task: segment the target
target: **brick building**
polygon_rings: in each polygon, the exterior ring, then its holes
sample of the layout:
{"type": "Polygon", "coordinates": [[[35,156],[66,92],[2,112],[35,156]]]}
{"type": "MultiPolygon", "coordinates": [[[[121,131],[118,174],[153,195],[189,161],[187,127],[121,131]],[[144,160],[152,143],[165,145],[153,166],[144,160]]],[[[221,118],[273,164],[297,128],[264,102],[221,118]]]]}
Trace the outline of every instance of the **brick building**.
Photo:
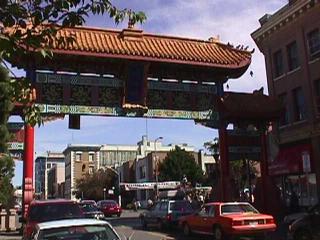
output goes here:
{"type": "Polygon", "coordinates": [[[267,14],[259,19],[260,27],[252,33],[252,37],[265,58],[269,94],[280,98],[285,109],[278,123],[273,126],[273,130],[269,140],[269,174],[282,191],[282,198],[287,205],[293,191],[299,195],[300,205],[308,206],[317,202],[320,191],[320,73],[320,3],[316,0],[289,0],[286,5],[273,14],[267,14]]]}

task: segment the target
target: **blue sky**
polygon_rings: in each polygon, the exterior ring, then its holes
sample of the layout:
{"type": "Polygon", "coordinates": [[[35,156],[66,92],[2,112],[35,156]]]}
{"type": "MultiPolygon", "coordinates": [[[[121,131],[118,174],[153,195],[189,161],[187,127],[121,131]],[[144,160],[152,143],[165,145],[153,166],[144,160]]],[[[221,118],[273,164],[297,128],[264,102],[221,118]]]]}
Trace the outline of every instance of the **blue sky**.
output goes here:
{"type": "MultiPolygon", "coordinates": [[[[239,79],[230,80],[228,83],[230,91],[237,91],[250,92],[263,86],[267,94],[265,66],[263,56],[259,51],[249,35],[259,27],[258,19],[266,13],[272,13],[286,4],[288,0],[270,0],[266,1],[258,0],[153,0],[134,0],[128,1],[123,0],[119,1],[113,1],[117,6],[130,8],[134,10],[140,10],[145,12],[148,19],[143,25],[135,26],[146,31],[144,32],[204,39],[219,35],[222,42],[229,42],[235,45],[241,44],[255,49],[249,70],[239,79]],[[253,78],[249,74],[251,69],[254,73],[253,78]]],[[[162,135],[164,144],[175,143],[186,143],[199,149],[203,148],[203,143],[212,139],[217,135],[217,131],[197,125],[193,121],[181,120],[163,120],[151,119],[147,120],[143,119],[104,117],[81,117],[81,130],[68,130],[68,116],[64,119],[48,123],[35,130],[35,149],[36,155],[40,155],[48,151],[62,151],[70,143],[111,144],[135,144],[147,133],[150,140],[154,139],[162,135]]],[[[127,26],[127,21],[117,26],[107,17],[92,16],[87,20],[87,25],[106,28],[116,28],[121,29],[127,26]]],[[[22,179],[22,162],[17,162],[15,174],[13,181],[14,185],[21,185],[22,179]]],[[[21,71],[14,70],[20,75],[25,73],[21,71]]]]}

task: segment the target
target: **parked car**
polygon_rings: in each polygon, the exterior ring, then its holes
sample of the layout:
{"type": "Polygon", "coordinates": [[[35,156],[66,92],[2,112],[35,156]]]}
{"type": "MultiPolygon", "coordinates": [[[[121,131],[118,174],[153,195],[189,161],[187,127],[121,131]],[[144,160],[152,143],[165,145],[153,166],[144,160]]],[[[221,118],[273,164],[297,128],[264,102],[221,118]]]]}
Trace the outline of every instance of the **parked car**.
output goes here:
{"type": "Polygon", "coordinates": [[[193,214],[194,211],[189,201],[181,200],[165,200],[154,203],[154,205],[150,210],[143,213],[140,216],[141,223],[144,228],[146,228],[149,226],[156,226],[160,229],[170,226],[173,226],[179,222],[179,218],[183,216],[193,214]]]}
{"type": "Polygon", "coordinates": [[[271,215],[261,214],[251,205],[246,202],[228,202],[228,203],[213,202],[204,205],[198,213],[180,218],[179,226],[183,229],[183,234],[188,235],[195,233],[213,235],[215,240],[224,240],[236,236],[241,236],[254,237],[263,239],[266,232],[276,230],[276,225],[274,219],[271,215]]]}
{"type": "Polygon", "coordinates": [[[100,200],[102,201],[98,201],[97,206],[100,211],[102,211],[105,216],[108,216],[117,215],[119,218],[122,212],[122,209],[118,204],[116,201],[112,200],[100,200]]]}
{"type": "Polygon", "coordinates": [[[84,203],[80,202],[79,205],[83,213],[85,218],[90,218],[103,219],[104,217],[103,211],[102,213],[94,204],[90,203],[84,203]]]}
{"type": "Polygon", "coordinates": [[[32,240],[95,240],[120,240],[119,236],[109,223],[100,220],[92,219],[74,219],[72,220],[65,220],[51,221],[43,223],[36,224],[32,233],[32,240]]]}
{"type": "Polygon", "coordinates": [[[306,212],[299,218],[294,221],[289,225],[288,230],[288,239],[299,240],[315,240],[320,239],[320,204],[317,204],[306,212]]]}
{"type": "Polygon", "coordinates": [[[28,209],[25,219],[20,218],[24,224],[23,235],[23,240],[29,240],[36,224],[43,222],[62,219],[81,218],[84,216],[79,206],[75,201],[67,200],[46,200],[40,201],[32,201],[28,209]]]}

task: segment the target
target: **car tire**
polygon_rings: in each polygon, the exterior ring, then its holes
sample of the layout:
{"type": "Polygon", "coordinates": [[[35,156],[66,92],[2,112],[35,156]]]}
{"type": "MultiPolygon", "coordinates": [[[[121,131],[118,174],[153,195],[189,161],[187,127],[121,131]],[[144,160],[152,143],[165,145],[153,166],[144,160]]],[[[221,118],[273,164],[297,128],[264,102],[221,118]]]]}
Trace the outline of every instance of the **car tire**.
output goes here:
{"type": "Polygon", "coordinates": [[[226,240],[227,238],[223,232],[222,228],[219,226],[214,226],[213,229],[213,234],[214,240],[226,240]]]}
{"type": "Polygon", "coordinates": [[[301,230],[297,230],[294,235],[293,238],[295,240],[312,240],[313,238],[311,233],[309,233],[311,232],[305,229],[299,229],[301,230]]]}
{"type": "Polygon", "coordinates": [[[190,226],[189,227],[188,223],[184,223],[183,226],[183,232],[184,236],[191,236],[192,234],[192,232],[190,226]]]}
{"type": "Polygon", "coordinates": [[[119,213],[118,212],[117,217],[120,217],[121,215],[121,213],[119,213]]]}

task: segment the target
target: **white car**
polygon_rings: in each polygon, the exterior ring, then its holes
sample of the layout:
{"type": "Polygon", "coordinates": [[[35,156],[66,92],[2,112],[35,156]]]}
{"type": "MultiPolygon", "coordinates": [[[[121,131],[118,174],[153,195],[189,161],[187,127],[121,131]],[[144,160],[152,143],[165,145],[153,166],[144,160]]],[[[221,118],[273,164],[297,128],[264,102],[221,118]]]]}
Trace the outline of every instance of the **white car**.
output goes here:
{"type": "Polygon", "coordinates": [[[94,219],[69,219],[65,220],[61,220],[45,222],[36,224],[31,238],[33,240],[120,240],[120,237],[108,222],[94,219]]]}

